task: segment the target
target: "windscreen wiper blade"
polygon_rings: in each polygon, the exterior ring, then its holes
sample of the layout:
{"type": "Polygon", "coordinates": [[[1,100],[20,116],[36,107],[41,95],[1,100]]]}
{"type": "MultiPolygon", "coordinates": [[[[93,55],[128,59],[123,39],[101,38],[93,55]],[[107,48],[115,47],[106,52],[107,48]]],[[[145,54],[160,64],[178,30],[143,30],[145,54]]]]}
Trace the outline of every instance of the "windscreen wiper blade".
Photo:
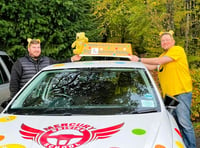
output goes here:
{"type": "Polygon", "coordinates": [[[26,109],[24,108],[22,109],[11,109],[5,112],[6,113],[16,115],[44,115],[53,116],[51,115],[60,116],[70,116],[73,114],[69,112],[65,109],[61,108],[45,108],[47,109],[43,108],[38,109],[26,108],[26,109]]]}
{"type": "Polygon", "coordinates": [[[149,109],[140,110],[136,110],[129,112],[132,114],[140,114],[149,113],[158,112],[158,109],[156,108],[147,108],[149,109]]]}
{"type": "Polygon", "coordinates": [[[66,112],[66,109],[62,108],[48,108],[44,110],[43,110],[40,115],[48,115],[53,116],[51,115],[60,116],[70,116],[73,114],[69,112],[66,112]]]}
{"type": "Polygon", "coordinates": [[[71,113],[65,112],[67,113],[43,113],[39,115],[53,116],[71,116],[73,114],[71,113]]]}

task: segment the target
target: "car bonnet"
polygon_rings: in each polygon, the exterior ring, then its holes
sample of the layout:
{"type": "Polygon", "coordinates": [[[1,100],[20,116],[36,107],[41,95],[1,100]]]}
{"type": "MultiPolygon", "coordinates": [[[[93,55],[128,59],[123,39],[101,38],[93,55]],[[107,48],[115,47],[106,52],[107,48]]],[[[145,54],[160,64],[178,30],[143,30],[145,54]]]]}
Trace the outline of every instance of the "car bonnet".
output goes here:
{"type": "Polygon", "coordinates": [[[35,116],[13,115],[6,115],[1,114],[0,119],[0,148],[4,146],[11,148],[38,148],[42,147],[51,148],[97,148],[131,148],[135,147],[140,148],[155,148],[160,146],[164,146],[161,148],[172,148],[172,145],[176,145],[183,146],[182,140],[179,132],[176,127],[169,122],[167,114],[162,112],[158,112],[156,113],[141,114],[123,115],[108,115],[104,116],[100,115],[86,116],[82,116],[78,115],[74,116],[35,116]]]}

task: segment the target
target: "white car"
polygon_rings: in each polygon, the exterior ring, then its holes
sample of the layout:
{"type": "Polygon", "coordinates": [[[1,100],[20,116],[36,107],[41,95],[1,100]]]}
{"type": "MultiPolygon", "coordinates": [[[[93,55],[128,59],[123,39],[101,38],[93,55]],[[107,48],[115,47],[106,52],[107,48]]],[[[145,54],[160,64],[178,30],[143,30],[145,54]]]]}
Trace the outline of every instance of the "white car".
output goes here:
{"type": "Polygon", "coordinates": [[[49,66],[41,71],[30,80],[18,93],[12,100],[0,115],[0,148],[92,148],[185,148],[180,131],[173,117],[167,109],[151,75],[142,63],[127,61],[120,61],[108,60],[106,61],[88,61],[58,64],[49,66]]]}

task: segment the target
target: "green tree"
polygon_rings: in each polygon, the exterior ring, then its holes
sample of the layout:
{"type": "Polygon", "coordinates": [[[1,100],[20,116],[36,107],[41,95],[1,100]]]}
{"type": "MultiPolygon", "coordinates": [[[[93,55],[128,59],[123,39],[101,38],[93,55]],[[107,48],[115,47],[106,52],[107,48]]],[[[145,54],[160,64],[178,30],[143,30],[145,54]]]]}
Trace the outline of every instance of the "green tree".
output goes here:
{"type": "Polygon", "coordinates": [[[117,42],[127,42],[132,43],[132,47],[140,54],[147,52],[149,56],[157,56],[162,51],[157,49],[160,48],[159,35],[158,35],[160,31],[167,31],[172,28],[175,31],[176,43],[186,48],[189,54],[196,55],[200,54],[199,48],[200,46],[199,38],[200,34],[199,27],[199,12],[200,7],[199,0],[142,0],[84,0],[86,1],[78,0],[31,0],[0,0],[0,34],[1,48],[8,51],[12,57],[16,58],[23,55],[26,51],[27,41],[26,41],[28,37],[41,39],[43,52],[44,53],[53,57],[63,58],[72,54],[71,43],[75,40],[76,32],[85,32],[90,41],[117,42]],[[189,9],[187,10],[186,4],[189,4],[189,9]],[[188,13],[189,15],[189,22],[188,19],[188,13]]]}
{"type": "Polygon", "coordinates": [[[187,42],[190,52],[194,47],[196,50],[195,45],[199,45],[199,34],[197,30],[199,30],[199,5],[198,0],[156,0],[121,0],[117,1],[111,0],[98,0],[97,7],[95,13],[100,20],[100,25],[99,25],[102,30],[102,34],[105,42],[131,42],[134,49],[140,54],[145,53],[147,50],[150,56],[156,56],[160,54],[161,50],[157,50],[160,48],[159,36],[159,32],[164,31],[174,30],[175,34],[176,42],[179,45],[187,48],[186,44],[187,42]],[[188,20],[187,22],[188,13],[192,14],[195,13],[193,17],[192,26],[190,23],[188,28],[188,20]],[[188,1],[191,7],[190,11],[187,10],[186,5],[188,1]],[[189,32],[192,28],[193,32],[189,32]],[[189,41],[187,38],[188,35],[189,41]]]}
{"type": "Polygon", "coordinates": [[[99,21],[99,25],[102,31],[101,30],[101,34],[103,37],[103,41],[106,42],[118,42],[122,43],[127,42],[129,34],[128,28],[127,27],[129,23],[128,17],[130,16],[130,8],[131,0],[102,0],[104,1],[98,0],[95,9],[96,10],[94,13],[98,19],[99,21]]]}
{"type": "Polygon", "coordinates": [[[86,36],[93,40],[98,40],[98,31],[92,32],[90,31],[96,29],[96,24],[94,23],[93,6],[92,4],[93,0],[83,0],[85,1],[77,0],[44,0],[24,0],[1,0],[0,5],[0,37],[1,45],[2,49],[8,51],[12,57],[16,58],[23,55],[26,51],[27,42],[27,38],[40,38],[42,45],[42,50],[44,54],[54,57],[64,58],[72,53],[71,47],[71,43],[75,40],[77,32],[86,32],[86,36]]]}

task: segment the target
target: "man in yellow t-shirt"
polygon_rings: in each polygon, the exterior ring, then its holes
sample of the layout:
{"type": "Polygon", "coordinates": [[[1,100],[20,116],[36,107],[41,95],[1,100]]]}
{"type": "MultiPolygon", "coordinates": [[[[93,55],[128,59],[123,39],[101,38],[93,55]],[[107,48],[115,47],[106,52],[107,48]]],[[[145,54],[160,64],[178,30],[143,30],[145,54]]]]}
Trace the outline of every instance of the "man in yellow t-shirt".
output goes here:
{"type": "Polygon", "coordinates": [[[164,96],[167,94],[176,97],[179,101],[179,103],[176,109],[173,113],[174,116],[178,124],[182,134],[184,142],[187,148],[196,148],[196,142],[194,130],[192,124],[190,117],[191,113],[192,88],[192,80],[189,71],[187,59],[185,52],[183,48],[179,46],[175,46],[175,41],[173,37],[173,31],[168,31],[170,32],[164,32],[160,33],[161,41],[161,46],[164,50],[164,51],[159,57],[153,58],[140,58],[137,56],[131,56],[130,61],[141,62],[150,70],[158,69],[158,75],[162,91],[164,96]]]}
{"type": "Polygon", "coordinates": [[[163,95],[167,94],[173,96],[178,95],[184,93],[191,92],[192,90],[192,82],[188,67],[187,58],[183,48],[179,46],[174,46],[162,54],[161,53],[160,58],[164,57],[165,56],[171,58],[173,61],[166,64],[161,64],[159,67],[159,71],[158,75],[161,86],[163,93],[163,95]]]}

